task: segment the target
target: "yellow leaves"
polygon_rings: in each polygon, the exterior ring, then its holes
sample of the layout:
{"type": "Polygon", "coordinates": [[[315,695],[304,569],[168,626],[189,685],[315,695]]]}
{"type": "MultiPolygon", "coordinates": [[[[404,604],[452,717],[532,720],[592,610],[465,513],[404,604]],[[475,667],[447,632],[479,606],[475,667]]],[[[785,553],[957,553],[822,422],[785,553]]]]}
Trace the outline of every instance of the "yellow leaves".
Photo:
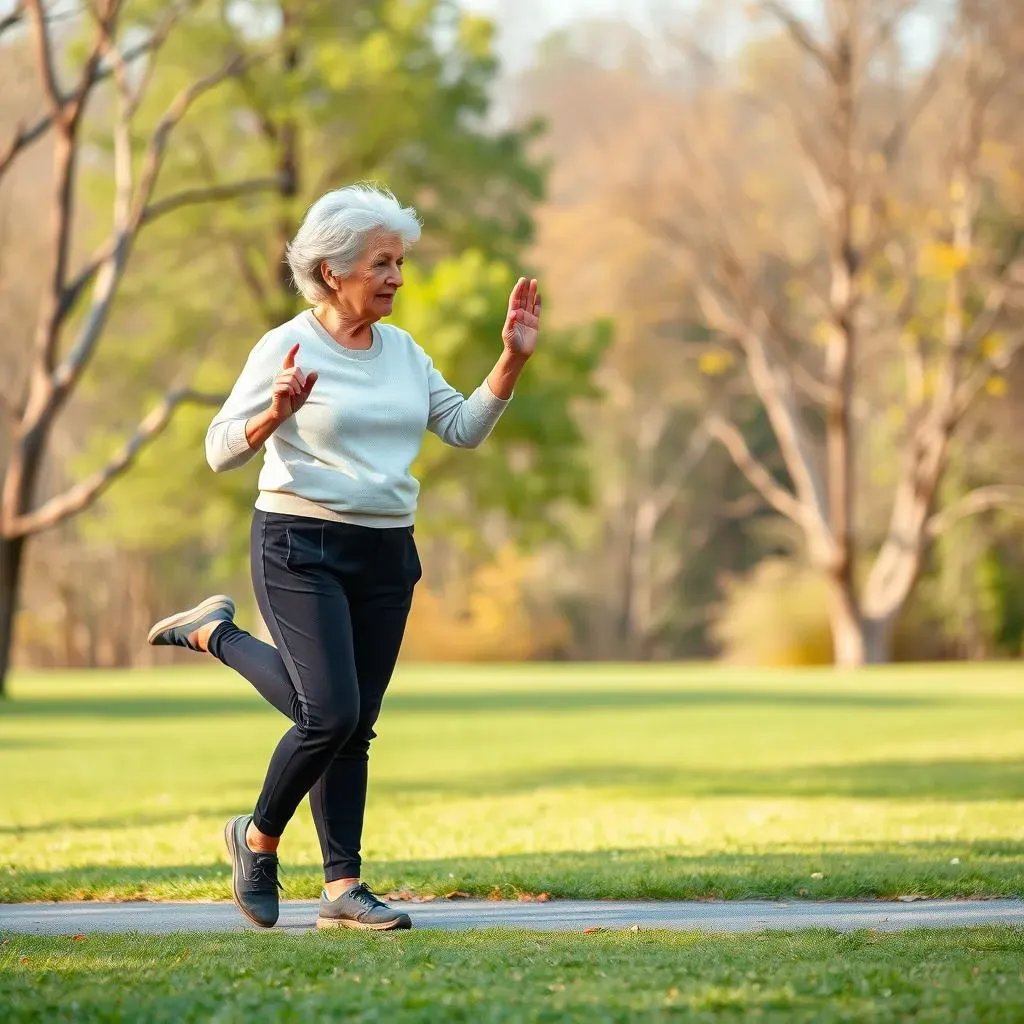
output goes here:
{"type": "Polygon", "coordinates": [[[998,332],[992,332],[984,338],[979,347],[979,351],[982,357],[988,360],[994,360],[1000,356],[1005,350],[1005,336],[998,332]]]}
{"type": "Polygon", "coordinates": [[[813,343],[822,347],[826,346],[831,340],[833,332],[833,326],[827,320],[816,323],[811,332],[810,336],[813,343]]]}
{"type": "Polygon", "coordinates": [[[723,374],[733,367],[736,358],[730,351],[715,349],[702,352],[698,360],[698,367],[701,373],[710,376],[718,376],[723,374]]]}
{"type": "Polygon", "coordinates": [[[384,77],[397,71],[399,64],[399,56],[392,38],[387,32],[381,31],[373,33],[366,38],[360,49],[361,64],[372,77],[384,77]]]}
{"type": "Polygon", "coordinates": [[[474,56],[481,57],[489,53],[492,45],[494,30],[494,24],[489,18],[475,15],[463,15],[460,19],[459,29],[458,33],[460,48],[474,56]]]}
{"type": "Polygon", "coordinates": [[[951,201],[955,203],[959,203],[963,201],[966,195],[966,187],[964,183],[960,178],[956,178],[951,182],[949,192],[951,201]]]}
{"type": "Polygon", "coordinates": [[[941,280],[948,280],[965,268],[970,263],[970,252],[945,242],[933,242],[922,249],[919,260],[919,270],[924,275],[941,280]]]}
{"type": "Polygon", "coordinates": [[[530,585],[544,569],[535,557],[525,555],[510,544],[498,551],[493,561],[478,567],[465,581],[465,593],[435,591],[421,584],[417,589],[403,647],[409,660],[452,662],[522,661],[549,656],[566,642],[568,634],[566,621],[550,614],[540,617],[530,611],[528,595],[530,585]]]}
{"type": "Polygon", "coordinates": [[[1008,389],[1008,385],[1006,379],[1001,376],[993,376],[986,382],[985,389],[986,393],[990,396],[998,398],[1004,397],[1007,393],[1008,389]]]}

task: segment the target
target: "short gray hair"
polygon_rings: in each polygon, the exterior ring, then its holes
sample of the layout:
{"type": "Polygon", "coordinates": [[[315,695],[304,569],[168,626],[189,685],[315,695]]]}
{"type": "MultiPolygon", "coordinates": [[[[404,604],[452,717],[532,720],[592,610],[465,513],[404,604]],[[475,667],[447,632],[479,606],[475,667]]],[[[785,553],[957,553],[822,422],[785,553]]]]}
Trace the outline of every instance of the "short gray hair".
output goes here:
{"type": "Polygon", "coordinates": [[[308,209],[298,230],[286,249],[286,258],[298,291],[310,304],[326,300],[331,294],[321,275],[321,264],[326,261],[334,275],[345,276],[352,271],[364,249],[369,235],[380,229],[399,235],[406,247],[419,240],[421,225],[414,208],[402,206],[389,190],[367,183],[359,183],[328,192],[308,209]]]}

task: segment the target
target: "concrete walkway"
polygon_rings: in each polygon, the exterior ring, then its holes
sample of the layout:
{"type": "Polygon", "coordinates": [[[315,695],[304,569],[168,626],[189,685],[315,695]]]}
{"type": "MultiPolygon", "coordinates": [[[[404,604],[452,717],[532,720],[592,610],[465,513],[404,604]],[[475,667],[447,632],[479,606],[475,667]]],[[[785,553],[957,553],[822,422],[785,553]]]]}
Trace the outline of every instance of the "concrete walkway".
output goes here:
{"type": "MultiPolygon", "coordinates": [[[[742,901],[713,903],[667,902],[553,901],[546,903],[463,901],[400,904],[411,914],[414,928],[461,930],[492,928],[527,929],[546,931],[581,931],[588,928],[696,930],[712,933],[728,933],[825,928],[843,931],[870,929],[889,931],[911,928],[999,924],[1024,926],[1024,900],[968,901],[923,901],[907,903],[797,902],[742,901]]],[[[176,932],[220,932],[253,929],[232,904],[188,902],[85,902],[45,904],[0,904],[0,932],[63,935],[96,932],[134,932],[156,934],[176,932]]],[[[301,934],[314,926],[317,910],[315,902],[284,902],[277,929],[301,934]]]]}

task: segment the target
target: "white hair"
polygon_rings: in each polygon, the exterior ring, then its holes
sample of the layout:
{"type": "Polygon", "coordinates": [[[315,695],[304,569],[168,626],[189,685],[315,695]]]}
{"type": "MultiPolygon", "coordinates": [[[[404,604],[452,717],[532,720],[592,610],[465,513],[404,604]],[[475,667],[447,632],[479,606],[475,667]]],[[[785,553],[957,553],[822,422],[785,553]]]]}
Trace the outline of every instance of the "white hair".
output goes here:
{"type": "Polygon", "coordinates": [[[317,200],[307,211],[299,228],[286,249],[286,258],[298,291],[310,303],[322,302],[332,294],[321,274],[321,264],[326,261],[334,275],[345,276],[352,271],[363,252],[368,238],[375,231],[382,230],[399,235],[406,247],[419,240],[421,225],[414,208],[402,206],[390,191],[371,184],[361,183],[330,191],[317,200]]]}

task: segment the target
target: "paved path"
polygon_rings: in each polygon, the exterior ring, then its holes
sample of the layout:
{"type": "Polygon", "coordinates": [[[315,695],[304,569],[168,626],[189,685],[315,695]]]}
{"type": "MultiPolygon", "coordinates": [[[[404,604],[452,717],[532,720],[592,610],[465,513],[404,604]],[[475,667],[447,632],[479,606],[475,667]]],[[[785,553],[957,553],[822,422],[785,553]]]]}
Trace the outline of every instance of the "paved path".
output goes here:
{"type": "MultiPolygon", "coordinates": [[[[753,901],[719,902],[595,902],[553,901],[546,903],[467,901],[404,904],[416,927],[455,930],[495,928],[578,931],[589,928],[697,930],[709,932],[755,932],[767,929],[786,930],[821,927],[844,931],[860,929],[895,930],[908,928],[1003,924],[1024,925],[1024,901],[1010,900],[974,901],[923,901],[907,903],[796,902],[788,903],[753,901]]],[[[212,932],[252,929],[231,903],[124,902],[120,903],[82,902],[46,904],[0,904],[0,932],[60,935],[94,932],[135,932],[157,934],[181,931],[212,932]]],[[[315,925],[316,903],[284,901],[278,930],[301,933],[315,925]]]]}

